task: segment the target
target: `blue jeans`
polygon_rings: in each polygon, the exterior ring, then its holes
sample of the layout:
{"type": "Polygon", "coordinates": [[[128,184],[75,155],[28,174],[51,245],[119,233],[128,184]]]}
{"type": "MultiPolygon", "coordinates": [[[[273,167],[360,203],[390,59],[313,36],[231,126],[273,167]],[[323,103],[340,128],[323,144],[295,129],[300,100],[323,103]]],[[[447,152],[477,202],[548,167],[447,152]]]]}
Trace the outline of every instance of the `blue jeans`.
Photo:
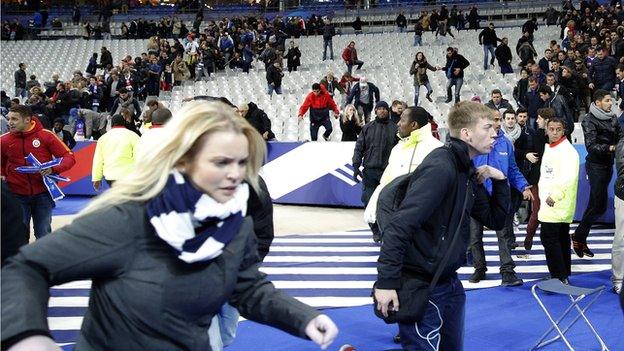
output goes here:
{"type": "Polygon", "coordinates": [[[22,208],[24,222],[30,229],[30,220],[33,220],[34,233],[36,238],[39,239],[51,232],[51,223],[52,209],[56,206],[50,195],[47,191],[33,196],[15,195],[22,208]]]}
{"type": "Polygon", "coordinates": [[[355,64],[358,67],[356,68],[357,70],[361,69],[361,68],[364,63],[363,61],[357,60],[352,64],[347,64],[347,69],[350,74],[352,73],[352,69],[355,64]]]}
{"type": "Polygon", "coordinates": [[[333,126],[332,125],[331,120],[329,117],[319,121],[310,121],[310,132],[311,140],[315,142],[318,138],[318,135],[319,129],[322,125],[325,129],[325,133],[324,131],[323,136],[325,138],[329,138],[333,130],[333,126]]]}
{"type": "Polygon", "coordinates": [[[267,87],[267,91],[268,95],[272,96],[273,91],[274,92],[278,95],[281,95],[282,93],[281,86],[277,87],[270,84],[268,84],[267,87]]]}
{"type": "Polygon", "coordinates": [[[415,35],[414,38],[414,46],[422,46],[422,36],[418,35],[415,35]]]}
{"type": "Polygon", "coordinates": [[[28,92],[27,89],[21,88],[15,88],[15,98],[25,98],[28,96],[28,92]]]}
{"type": "Polygon", "coordinates": [[[332,38],[326,39],[324,37],[324,45],[323,60],[326,60],[327,56],[327,49],[329,46],[330,55],[330,59],[333,60],[334,59],[333,48],[333,43],[332,38]]]}
{"type": "Polygon", "coordinates": [[[447,81],[446,87],[447,91],[447,100],[451,100],[452,96],[452,92],[451,87],[455,85],[455,102],[459,102],[460,96],[461,88],[463,84],[463,78],[449,78],[447,81]]]}
{"type": "Polygon", "coordinates": [[[411,351],[434,350],[455,351],[463,350],[465,303],[466,299],[463,287],[459,280],[456,276],[446,281],[439,282],[429,296],[429,304],[421,320],[416,323],[399,323],[399,332],[401,339],[402,350],[411,351]],[[439,342],[439,348],[435,347],[439,342]]]}
{"type": "Polygon", "coordinates": [[[490,60],[490,64],[493,64],[494,58],[495,46],[493,45],[483,45],[484,55],[484,63],[483,67],[487,70],[489,66],[488,63],[488,51],[491,56],[490,60]]]}
{"type": "Polygon", "coordinates": [[[225,347],[232,343],[236,335],[239,315],[238,310],[227,303],[225,303],[218,314],[213,317],[208,331],[211,348],[214,351],[221,351],[225,347]]]}
{"type": "MultiPolygon", "coordinates": [[[[415,86],[415,91],[414,104],[415,106],[419,106],[418,101],[419,103],[419,92],[422,85],[419,85],[415,86]]],[[[433,91],[431,86],[429,82],[428,81],[423,85],[425,86],[427,90],[427,94],[431,94],[433,91]]]]}
{"type": "Polygon", "coordinates": [[[404,27],[398,27],[398,31],[399,33],[403,33],[404,32],[406,28],[404,27]]]}

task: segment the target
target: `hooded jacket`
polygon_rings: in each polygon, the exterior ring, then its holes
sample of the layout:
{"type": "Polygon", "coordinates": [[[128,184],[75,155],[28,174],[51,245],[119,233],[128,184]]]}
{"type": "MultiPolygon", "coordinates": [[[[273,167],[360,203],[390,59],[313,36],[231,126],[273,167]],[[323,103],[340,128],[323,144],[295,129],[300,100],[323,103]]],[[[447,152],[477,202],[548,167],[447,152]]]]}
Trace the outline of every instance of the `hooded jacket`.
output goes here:
{"type": "Polygon", "coordinates": [[[24,174],[16,172],[16,167],[29,165],[25,158],[31,152],[41,163],[50,161],[54,158],[63,158],[61,164],[53,168],[53,172],[59,174],[72,168],[75,163],[74,153],[51,131],[44,129],[41,123],[36,117],[32,117],[31,125],[26,132],[10,132],[0,136],[1,169],[1,175],[6,177],[6,180],[12,192],[18,195],[31,196],[39,194],[47,191],[40,174],[24,174]]]}
{"type": "MultiPolygon", "coordinates": [[[[475,168],[485,165],[491,166],[501,171],[508,178],[510,186],[522,193],[529,184],[520,171],[516,163],[513,144],[505,135],[501,127],[495,139],[494,145],[489,154],[476,156],[473,160],[475,168]]],[[[487,179],[484,184],[485,187],[489,193],[492,193],[492,184],[491,180],[487,179]]]]}
{"type": "Polygon", "coordinates": [[[307,113],[308,109],[315,110],[320,110],[331,109],[336,115],[340,114],[338,108],[335,102],[328,92],[323,84],[321,84],[321,92],[318,96],[313,92],[308,93],[302,105],[300,106],[298,115],[303,116],[307,113]]]}
{"type": "Polygon", "coordinates": [[[540,209],[538,213],[538,221],[548,223],[572,223],[575,211],[577,194],[579,167],[579,156],[572,144],[563,136],[559,141],[549,144],[545,149],[541,165],[539,185],[538,184],[540,203],[540,209]],[[556,202],[553,207],[547,205],[546,201],[549,196],[556,202]]]}
{"type": "Polygon", "coordinates": [[[382,189],[393,180],[398,177],[413,171],[421,164],[425,157],[435,149],[444,144],[434,137],[431,132],[431,124],[427,124],[411,133],[408,137],[400,139],[397,145],[392,148],[388,163],[383,173],[379,184],[371,197],[365,210],[364,217],[368,223],[374,223],[376,220],[376,214],[377,200],[382,189]]]}
{"type": "Polygon", "coordinates": [[[589,112],[584,118],[581,124],[584,134],[585,144],[587,151],[586,161],[610,167],[613,165],[614,156],[614,152],[609,151],[609,147],[618,143],[622,135],[621,128],[618,122],[615,113],[611,112],[605,112],[592,103],[589,108],[589,112]]]}

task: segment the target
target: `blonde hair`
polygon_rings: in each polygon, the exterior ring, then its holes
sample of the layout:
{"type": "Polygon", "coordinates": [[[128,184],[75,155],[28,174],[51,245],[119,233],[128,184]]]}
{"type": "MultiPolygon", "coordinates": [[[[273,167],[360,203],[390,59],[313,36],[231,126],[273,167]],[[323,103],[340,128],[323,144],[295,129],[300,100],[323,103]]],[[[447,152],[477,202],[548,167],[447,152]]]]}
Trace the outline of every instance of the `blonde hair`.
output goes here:
{"type": "Polygon", "coordinates": [[[359,126],[363,124],[358,112],[354,105],[355,104],[349,104],[347,105],[346,105],[343,111],[341,118],[342,122],[345,123],[348,121],[347,114],[348,109],[351,107],[352,107],[354,112],[353,115],[353,116],[359,126]]]}
{"type": "Polygon", "coordinates": [[[454,137],[459,137],[461,129],[474,127],[480,119],[486,119],[493,120],[493,111],[484,105],[477,102],[469,101],[463,101],[454,105],[450,110],[448,116],[448,123],[450,135],[454,137]]]}
{"type": "Polygon", "coordinates": [[[249,154],[246,173],[246,180],[258,192],[258,172],[265,159],[266,153],[266,144],[258,132],[243,118],[239,116],[228,106],[220,102],[195,101],[185,104],[163,128],[162,138],[160,143],[145,151],[142,157],[136,161],[134,170],[126,177],[115,182],[114,186],[91,202],[79,215],[85,215],[109,207],[132,201],[143,202],[150,200],[159,194],[165,186],[171,170],[183,163],[191,161],[205,142],[207,137],[216,132],[223,131],[231,131],[245,135],[248,141],[248,148],[249,154]]]}

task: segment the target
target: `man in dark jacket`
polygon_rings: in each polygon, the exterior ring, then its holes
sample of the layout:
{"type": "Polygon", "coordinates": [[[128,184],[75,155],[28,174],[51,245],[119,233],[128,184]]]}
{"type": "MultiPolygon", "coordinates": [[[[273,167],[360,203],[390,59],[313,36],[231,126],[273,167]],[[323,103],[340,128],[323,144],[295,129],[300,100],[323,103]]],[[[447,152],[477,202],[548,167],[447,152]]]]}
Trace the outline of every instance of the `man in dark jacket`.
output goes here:
{"type": "Polygon", "coordinates": [[[69,149],[74,149],[72,148],[77,144],[74,138],[70,132],[64,129],[65,123],[62,118],[58,118],[54,120],[53,131],[63,142],[69,149]]]}
{"type": "Polygon", "coordinates": [[[589,68],[589,82],[590,80],[589,89],[600,89],[608,91],[611,91],[615,85],[616,78],[615,71],[618,62],[612,57],[607,55],[602,48],[596,48],[596,57],[589,68]]]}
{"type": "MultiPolygon", "coordinates": [[[[379,101],[375,107],[376,119],[364,126],[356,142],[352,162],[354,169],[353,179],[357,182],[359,182],[358,176],[362,178],[362,184],[363,188],[362,197],[362,201],[366,207],[369,200],[376,188],[379,184],[384,170],[387,166],[391,151],[394,146],[397,142],[397,136],[398,128],[396,124],[391,122],[389,118],[389,114],[390,108],[385,101],[379,101]],[[363,170],[359,170],[361,165],[363,165],[363,170]]],[[[373,238],[376,242],[380,241],[379,231],[376,225],[370,225],[373,232],[373,238]]]]}
{"type": "Polygon", "coordinates": [[[324,48],[323,55],[323,61],[325,61],[327,57],[327,50],[329,47],[330,55],[330,60],[334,60],[333,47],[333,36],[336,34],[334,25],[329,18],[324,20],[323,33],[323,43],[324,48]]]}
{"type": "Polygon", "coordinates": [[[552,50],[549,48],[544,51],[544,57],[541,58],[538,62],[539,67],[541,68],[542,72],[547,73],[549,73],[551,70],[552,50]]]}
{"type": "MultiPolygon", "coordinates": [[[[433,150],[412,174],[410,184],[400,207],[384,234],[384,240],[378,261],[378,275],[374,293],[378,309],[386,316],[391,309],[397,311],[404,306],[398,299],[397,290],[401,288],[403,279],[416,279],[426,282],[430,281],[438,268],[442,269],[439,282],[429,294],[430,302],[419,320],[417,327],[428,332],[436,329],[440,350],[463,350],[465,292],[455,272],[463,263],[468,241],[470,215],[493,229],[501,229],[504,223],[509,201],[509,186],[503,173],[487,165],[475,170],[471,160],[476,155],[490,153],[496,133],[492,127],[492,111],[477,102],[461,102],[450,110],[448,118],[451,140],[449,146],[433,150]],[[480,183],[489,178],[492,182],[493,188],[491,197],[480,183]],[[450,249],[447,265],[440,267],[442,259],[450,249]],[[459,235],[456,245],[449,247],[454,235],[459,235]]],[[[398,323],[402,346],[409,350],[430,350],[429,338],[420,338],[414,323],[398,323]]]]}
{"type": "Polygon", "coordinates": [[[502,94],[502,92],[498,89],[494,89],[491,94],[491,100],[485,104],[485,106],[491,109],[500,111],[501,110],[513,110],[513,108],[507,99],[503,99],[502,94]]]}
{"type": "Polygon", "coordinates": [[[445,72],[447,79],[446,90],[447,88],[447,98],[446,103],[450,103],[452,100],[452,86],[455,86],[455,103],[460,102],[460,94],[463,83],[464,75],[464,71],[470,64],[468,60],[458,53],[457,48],[448,47],[446,51],[446,65],[442,68],[445,72]]]}
{"type": "Polygon", "coordinates": [[[27,67],[25,63],[19,63],[19,68],[15,71],[14,75],[15,85],[15,97],[27,98],[28,92],[26,89],[26,73],[25,71],[27,67]]]}
{"type": "Polygon", "coordinates": [[[102,47],[101,50],[100,63],[99,68],[106,68],[109,64],[113,66],[113,61],[111,52],[109,51],[108,51],[106,47],[102,47]]]}
{"type": "Polygon", "coordinates": [[[261,109],[253,102],[249,102],[238,107],[238,110],[241,116],[247,120],[262,136],[267,141],[275,139],[275,135],[271,130],[271,122],[266,113],[261,109]]]}
{"type": "Polygon", "coordinates": [[[528,79],[528,88],[525,95],[521,97],[522,101],[522,106],[526,107],[527,109],[529,121],[529,126],[535,127],[537,119],[537,110],[543,106],[544,102],[540,99],[539,92],[539,86],[538,79],[531,75],[528,79]]]}
{"type": "Polygon", "coordinates": [[[589,200],[581,221],[572,238],[574,251],[580,257],[586,256],[593,257],[594,255],[587,246],[586,240],[592,225],[606,210],[608,195],[608,185],[611,181],[614,158],[616,147],[621,137],[622,133],[615,114],[612,110],[613,101],[609,91],[598,89],[594,94],[593,100],[588,113],[582,121],[582,125],[587,152],[585,167],[589,182],[590,188],[589,200]]]}
{"type": "Polygon", "coordinates": [[[553,92],[551,88],[547,86],[541,86],[538,91],[540,99],[543,101],[543,107],[553,108],[556,113],[556,117],[560,118],[565,120],[566,124],[566,130],[565,134],[568,139],[571,140],[571,136],[574,129],[574,123],[573,116],[572,112],[567,103],[562,96],[553,92]]]}
{"type": "Polygon", "coordinates": [[[266,75],[267,85],[267,92],[271,97],[273,92],[279,95],[283,94],[282,93],[281,84],[282,86],[282,79],[284,75],[282,71],[280,62],[277,61],[267,67],[266,75]]]}
{"type": "Polygon", "coordinates": [[[365,77],[360,77],[359,83],[354,85],[347,97],[346,104],[354,104],[360,116],[363,116],[366,123],[370,122],[370,115],[374,106],[380,99],[380,93],[378,88],[372,83],[368,82],[365,77]]]}
{"type": "Polygon", "coordinates": [[[497,37],[496,32],[494,28],[494,24],[490,22],[489,27],[483,29],[480,33],[478,37],[479,41],[479,45],[483,45],[484,57],[484,61],[483,66],[485,71],[489,68],[488,63],[488,55],[492,55],[491,56],[489,64],[492,65],[494,64],[495,50],[497,43],[503,41],[497,37]]]}
{"type": "Polygon", "coordinates": [[[306,97],[299,109],[298,114],[298,119],[302,121],[309,108],[310,114],[310,136],[312,141],[316,141],[318,137],[318,133],[321,126],[325,127],[325,131],[323,134],[323,138],[328,142],[333,129],[330,117],[330,110],[334,112],[335,117],[338,118],[340,112],[335,102],[326,89],[324,85],[315,82],[312,86],[312,90],[306,97]]]}
{"type": "Polygon", "coordinates": [[[397,17],[395,21],[396,24],[399,32],[401,33],[405,31],[407,27],[407,20],[403,12],[401,11],[397,17]]]}
{"type": "Polygon", "coordinates": [[[513,73],[513,69],[511,64],[513,57],[510,49],[508,45],[508,38],[503,36],[501,45],[500,45],[495,49],[494,54],[499,64],[500,70],[503,75],[513,73]]]}

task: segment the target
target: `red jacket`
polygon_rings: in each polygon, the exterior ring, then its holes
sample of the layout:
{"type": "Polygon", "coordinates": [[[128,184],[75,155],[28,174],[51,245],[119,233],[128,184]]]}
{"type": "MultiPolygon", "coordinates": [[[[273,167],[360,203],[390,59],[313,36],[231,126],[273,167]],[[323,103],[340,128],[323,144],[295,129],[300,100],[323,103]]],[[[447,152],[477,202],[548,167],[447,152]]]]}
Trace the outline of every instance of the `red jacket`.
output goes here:
{"type": "Polygon", "coordinates": [[[309,108],[318,109],[322,109],[329,108],[334,111],[337,116],[339,114],[339,110],[335,102],[328,92],[323,84],[321,84],[321,94],[317,96],[313,91],[309,93],[301,106],[299,110],[299,116],[304,116],[309,108]]]}
{"type": "Polygon", "coordinates": [[[39,194],[47,191],[40,174],[23,174],[16,171],[16,167],[29,165],[24,158],[31,152],[41,163],[57,158],[63,157],[61,164],[53,169],[53,173],[61,173],[70,169],[75,163],[74,153],[52,132],[43,128],[42,124],[36,117],[32,117],[31,127],[25,132],[10,132],[0,136],[0,151],[1,155],[0,170],[1,175],[5,177],[8,184],[12,192],[19,195],[31,196],[39,194]]]}

